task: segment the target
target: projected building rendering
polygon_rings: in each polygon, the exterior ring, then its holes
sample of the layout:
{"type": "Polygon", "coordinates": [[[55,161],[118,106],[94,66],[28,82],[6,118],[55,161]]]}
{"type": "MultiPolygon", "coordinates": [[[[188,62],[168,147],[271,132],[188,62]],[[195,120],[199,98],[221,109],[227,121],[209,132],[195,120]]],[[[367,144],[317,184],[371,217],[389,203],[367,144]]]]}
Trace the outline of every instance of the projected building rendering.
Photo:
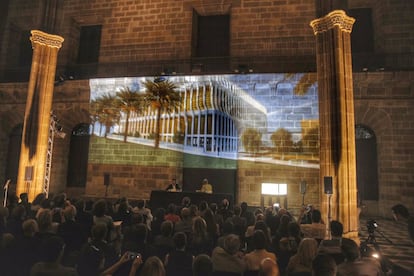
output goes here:
{"type": "Polygon", "coordinates": [[[234,159],[250,156],[274,159],[293,160],[310,160],[317,161],[319,148],[318,139],[318,107],[317,88],[313,74],[251,74],[246,75],[171,76],[154,80],[161,82],[167,81],[175,85],[178,102],[171,107],[158,111],[153,104],[144,100],[134,108],[131,99],[135,95],[144,98],[147,91],[145,83],[154,81],[153,77],[100,79],[90,79],[92,103],[107,101],[107,108],[101,108],[94,120],[93,131],[94,135],[115,139],[124,139],[128,142],[152,145],[157,133],[157,123],[159,128],[159,147],[183,151],[188,153],[234,159]],[[123,102],[130,101],[129,110],[110,103],[110,97],[115,100],[123,102]],[[125,91],[129,92],[129,98],[125,99],[125,91]]]}

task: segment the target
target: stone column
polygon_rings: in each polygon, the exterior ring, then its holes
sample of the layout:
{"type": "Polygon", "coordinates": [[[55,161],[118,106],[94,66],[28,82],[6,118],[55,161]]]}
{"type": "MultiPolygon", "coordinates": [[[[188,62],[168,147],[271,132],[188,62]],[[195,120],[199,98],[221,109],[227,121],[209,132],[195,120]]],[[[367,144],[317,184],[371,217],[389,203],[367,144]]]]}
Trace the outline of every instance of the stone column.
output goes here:
{"type": "Polygon", "coordinates": [[[30,39],[32,44],[33,52],[31,71],[29,80],[27,98],[24,121],[20,159],[16,192],[19,197],[20,193],[27,192],[29,196],[29,200],[33,200],[33,198],[44,190],[44,185],[50,121],[53,93],[58,51],[61,47],[64,40],[62,37],[45,33],[37,30],[32,30],[30,39]]]}
{"type": "Polygon", "coordinates": [[[314,20],[310,23],[316,37],[317,53],[317,69],[319,97],[320,125],[320,177],[321,187],[320,191],[322,213],[327,223],[329,217],[333,220],[338,220],[343,223],[345,236],[357,239],[358,218],[357,205],[356,170],[355,135],[352,69],[350,34],[355,20],[347,15],[343,10],[335,10],[321,18],[314,20]],[[330,199],[324,192],[324,176],[332,176],[333,193],[330,199]],[[329,213],[329,200],[331,207],[329,213]]]}

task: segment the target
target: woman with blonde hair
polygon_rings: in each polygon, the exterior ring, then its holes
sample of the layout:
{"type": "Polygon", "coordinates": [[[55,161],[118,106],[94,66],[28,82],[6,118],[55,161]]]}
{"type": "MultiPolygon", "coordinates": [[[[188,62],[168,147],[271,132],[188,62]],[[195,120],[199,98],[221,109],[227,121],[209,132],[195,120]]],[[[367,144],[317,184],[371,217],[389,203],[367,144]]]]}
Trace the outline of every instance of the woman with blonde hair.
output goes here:
{"type": "Polygon", "coordinates": [[[318,244],[316,240],[312,238],[305,238],[300,242],[297,253],[290,258],[287,268],[288,275],[292,273],[307,272],[311,275],[312,269],[312,262],[317,254],[318,244]]]}

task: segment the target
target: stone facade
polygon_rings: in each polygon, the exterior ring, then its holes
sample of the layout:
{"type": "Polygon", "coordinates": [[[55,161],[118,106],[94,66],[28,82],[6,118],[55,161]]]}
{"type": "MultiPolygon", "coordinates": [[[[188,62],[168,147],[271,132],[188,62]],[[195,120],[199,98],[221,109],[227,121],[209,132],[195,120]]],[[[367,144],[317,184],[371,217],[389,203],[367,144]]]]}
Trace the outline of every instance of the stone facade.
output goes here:
{"type": "MultiPolygon", "coordinates": [[[[301,0],[289,1],[258,1],[248,0],[204,1],[190,0],[178,1],[170,0],[140,1],[124,0],[90,1],[74,0],[58,2],[54,15],[44,13],[45,5],[56,1],[5,1],[0,4],[1,10],[8,10],[6,23],[0,26],[0,70],[0,184],[5,182],[5,172],[8,162],[7,154],[12,130],[23,122],[30,67],[19,64],[19,44],[25,30],[42,29],[64,37],[65,42],[59,53],[57,75],[67,77],[73,74],[75,80],[68,79],[55,87],[52,108],[60,119],[64,129],[69,131],[81,123],[89,123],[88,107],[89,99],[89,78],[129,76],[148,76],[160,73],[167,67],[173,67],[179,74],[209,74],[208,60],[192,57],[193,11],[201,16],[230,14],[230,54],[228,66],[219,73],[233,73],[237,65],[246,65],[256,73],[275,72],[316,72],[315,38],[308,23],[317,18],[314,1],[301,0]],[[84,65],[76,63],[81,26],[102,25],[99,59],[97,63],[84,65]],[[193,71],[195,63],[205,63],[200,72],[193,71]]],[[[390,217],[389,206],[401,202],[414,209],[413,137],[414,99],[414,2],[405,0],[387,1],[363,0],[348,0],[349,9],[370,8],[372,13],[374,48],[373,53],[355,53],[354,58],[353,84],[355,107],[355,123],[365,125],[374,131],[377,139],[378,162],[377,166],[380,192],[378,202],[366,202],[367,208],[362,211],[390,217]]],[[[55,141],[52,171],[53,192],[67,191],[76,194],[105,195],[105,186],[101,185],[104,172],[120,172],[113,180],[124,185],[118,190],[110,190],[113,196],[135,194],[147,198],[151,189],[163,187],[164,182],[145,180],[145,190],[135,178],[140,178],[150,171],[158,171],[162,174],[161,178],[180,173],[180,167],[167,162],[154,168],[97,165],[89,162],[87,187],[66,189],[66,179],[70,140],[64,139],[55,141]],[[128,176],[121,180],[123,170],[128,176]]],[[[267,175],[278,175],[272,168],[257,164],[261,172],[241,162],[238,166],[238,202],[245,201],[252,205],[259,205],[259,183],[267,175]]],[[[309,201],[318,201],[317,195],[320,189],[317,169],[298,173],[292,170],[292,190],[299,189],[300,180],[308,176],[315,185],[310,187],[309,201]]],[[[301,196],[288,200],[297,208],[301,203],[301,196]]]]}

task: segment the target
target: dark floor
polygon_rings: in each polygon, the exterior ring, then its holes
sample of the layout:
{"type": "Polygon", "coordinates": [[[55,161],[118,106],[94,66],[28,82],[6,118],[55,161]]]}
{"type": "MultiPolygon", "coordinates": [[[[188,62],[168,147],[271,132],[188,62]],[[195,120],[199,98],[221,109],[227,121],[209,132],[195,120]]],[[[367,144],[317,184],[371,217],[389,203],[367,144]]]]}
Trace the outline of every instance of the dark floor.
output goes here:
{"type": "MultiPolygon", "coordinates": [[[[370,237],[375,237],[375,240],[379,247],[382,254],[392,265],[392,271],[391,275],[400,276],[410,276],[414,275],[414,243],[408,236],[407,224],[403,222],[398,222],[381,218],[374,218],[378,226],[370,237]]],[[[360,241],[363,242],[367,240],[369,236],[369,233],[367,229],[367,222],[372,218],[362,218],[360,221],[360,241]]]]}

